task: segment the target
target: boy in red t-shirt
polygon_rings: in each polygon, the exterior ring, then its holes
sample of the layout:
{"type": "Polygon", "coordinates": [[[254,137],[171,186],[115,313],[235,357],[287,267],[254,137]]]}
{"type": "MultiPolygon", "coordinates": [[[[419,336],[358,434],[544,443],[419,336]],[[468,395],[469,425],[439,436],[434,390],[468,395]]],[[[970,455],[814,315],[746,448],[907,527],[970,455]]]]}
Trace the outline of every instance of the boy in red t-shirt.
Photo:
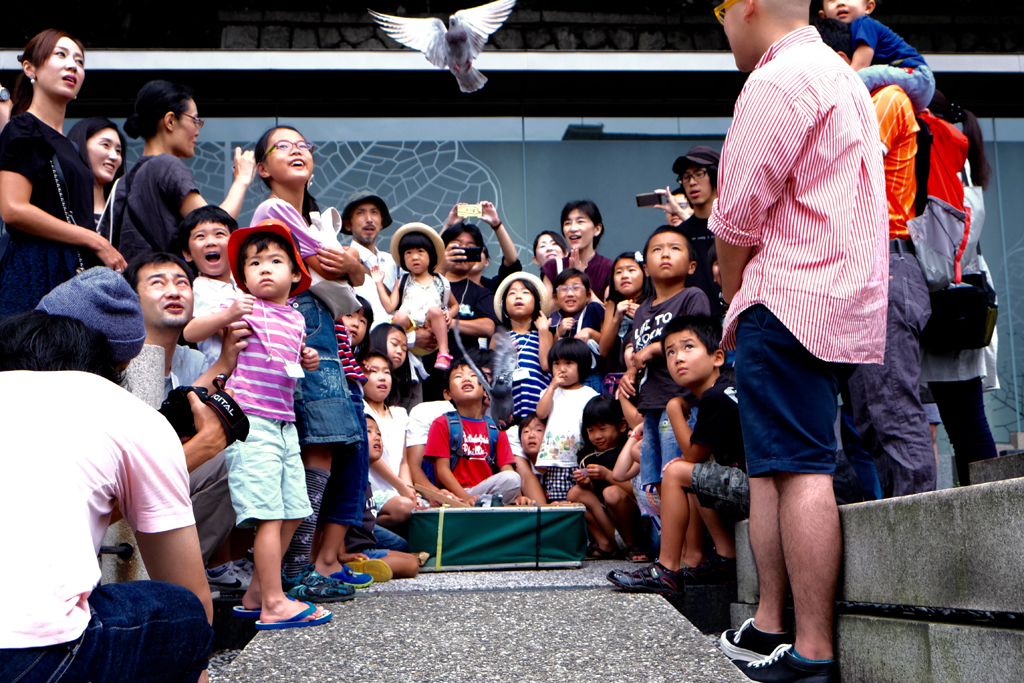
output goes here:
{"type": "Polygon", "coordinates": [[[519,497],[521,480],[515,469],[515,461],[505,432],[499,432],[484,412],[484,389],[476,374],[465,361],[456,361],[447,372],[447,387],[443,397],[455,405],[456,415],[449,413],[436,418],[430,426],[424,457],[434,458],[437,485],[468,504],[474,504],[480,495],[493,494],[501,497],[503,505],[514,505],[519,497]],[[449,418],[460,420],[462,433],[461,439],[453,453],[449,418]],[[496,433],[493,450],[491,444],[496,433]]]}

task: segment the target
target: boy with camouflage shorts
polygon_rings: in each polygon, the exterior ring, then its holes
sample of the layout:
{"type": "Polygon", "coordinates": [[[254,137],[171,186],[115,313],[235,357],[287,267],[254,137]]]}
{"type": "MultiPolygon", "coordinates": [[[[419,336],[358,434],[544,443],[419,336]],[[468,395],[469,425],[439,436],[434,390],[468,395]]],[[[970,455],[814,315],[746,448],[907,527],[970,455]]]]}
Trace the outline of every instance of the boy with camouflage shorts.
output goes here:
{"type": "Polygon", "coordinates": [[[674,398],[665,408],[684,457],[667,463],[663,472],[661,499],[662,540],[659,559],[650,566],[630,573],[614,571],[607,576],[610,581],[626,591],[656,593],[669,597],[682,597],[685,584],[714,584],[736,582],[734,523],[749,515],[749,489],[734,381],[730,372],[723,375],[724,352],[718,347],[722,329],[715,320],[706,316],[682,316],[674,319],[665,327],[661,340],[668,370],[674,381],[690,390],[699,400],[695,423],[691,428],[684,413],[682,399],[674,398]],[[689,495],[696,496],[700,514],[715,543],[716,557],[687,567],[682,557],[703,557],[703,548],[686,548],[685,537],[690,520],[689,495]]]}

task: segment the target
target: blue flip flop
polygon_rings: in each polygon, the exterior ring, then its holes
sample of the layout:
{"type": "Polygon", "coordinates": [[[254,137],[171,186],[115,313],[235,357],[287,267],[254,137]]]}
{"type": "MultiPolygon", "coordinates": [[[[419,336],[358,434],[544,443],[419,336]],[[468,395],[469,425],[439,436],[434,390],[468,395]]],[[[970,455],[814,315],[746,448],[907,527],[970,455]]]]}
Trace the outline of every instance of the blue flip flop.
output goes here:
{"type": "Polygon", "coordinates": [[[233,607],[233,616],[250,619],[259,619],[261,614],[261,608],[252,609],[248,609],[241,605],[237,605],[233,607]]]}
{"type": "Polygon", "coordinates": [[[311,603],[303,603],[309,606],[306,610],[288,619],[279,622],[269,623],[264,623],[260,621],[256,621],[256,630],[277,630],[315,626],[329,622],[332,618],[333,614],[328,610],[322,617],[307,621],[305,619],[315,613],[319,608],[311,603]]]}
{"type": "MultiPolygon", "coordinates": [[[[259,619],[261,614],[262,608],[248,609],[241,605],[237,605],[233,607],[233,614],[237,617],[251,619],[259,619]]],[[[286,595],[285,597],[292,601],[296,601],[293,597],[286,595]]]]}

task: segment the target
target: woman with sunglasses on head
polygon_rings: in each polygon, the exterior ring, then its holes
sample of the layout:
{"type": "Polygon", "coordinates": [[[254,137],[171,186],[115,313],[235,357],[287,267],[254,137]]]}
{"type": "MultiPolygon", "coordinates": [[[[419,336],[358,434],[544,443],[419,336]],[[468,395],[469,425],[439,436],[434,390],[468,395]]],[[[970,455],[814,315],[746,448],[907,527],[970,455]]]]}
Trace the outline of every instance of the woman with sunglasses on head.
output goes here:
{"type": "Polygon", "coordinates": [[[33,308],[45,294],[84,268],[100,265],[122,270],[126,262],[110,243],[93,230],[93,175],[63,131],[66,105],[78,95],[86,73],[83,44],[65,32],[48,28],[31,39],[19,59],[23,68],[14,87],[12,117],[0,135],[0,214],[11,236],[0,260],[0,317],[33,308]]]}
{"type": "MultiPolygon", "coordinates": [[[[341,563],[355,559],[345,555],[344,538],[349,526],[361,526],[368,482],[369,457],[360,373],[346,374],[339,353],[339,332],[329,306],[308,290],[297,297],[294,304],[306,321],[306,345],[318,351],[320,367],[297,381],[294,403],[296,422],[309,497],[314,513],[300,524],[282,561],[288,594],[301,600],[338,601],[351,597],[355,587],[364,585],[366,575],[355,574],[341,563]],[[319,550],[312,556],[314,531],[319,524],[323,527],[319,550]]],[[[256,171],[271,195],[254,210],[253,224],[272,218],[288,225],[306,265],[326,280],[346,279],[355,287],[363,283],[365,272],[357,252],[351,248],[326,245],[312,225],[311,213],[320,210],[308,187],[314,170],[313,146],[297,130],[287,125],[269,129],[255,145],[256,171]]]]}
{"type": "MultiPolygon", "coordinates": [[[[127,260],[141,253],[151,251],[170,252],[180,221],[193,210],[209,203],[201,195],[192,174],[182,160],[193,158],[199,132],[205,122],[199,115],[192,91],[188,86],[161,80],[147,82],[139,92],[135,104],[135,113],[128,117],[124,126],[125,133],[134,139],[142,137],[145,143],[143,154],[119,185],[114,202],[115,212],[116,244],[127,260]]],[[[226,197],[220,206],[234,218],[239,215],[247,188],[251,182],[255,163],[253,153],[235,148],[233,182],[226,197]]]]}

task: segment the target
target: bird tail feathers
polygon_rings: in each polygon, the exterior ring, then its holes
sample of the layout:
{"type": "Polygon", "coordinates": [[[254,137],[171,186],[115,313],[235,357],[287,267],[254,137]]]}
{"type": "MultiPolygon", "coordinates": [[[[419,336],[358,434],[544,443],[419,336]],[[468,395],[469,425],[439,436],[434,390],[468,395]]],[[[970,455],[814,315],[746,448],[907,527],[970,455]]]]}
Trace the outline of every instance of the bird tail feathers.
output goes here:
{"type": "Polygon", "coordinates": [[[474,67],[470,67],[460,72],[452,71],[456,78],[460,86],[462,92],[467,93],[474,92],[482,88],[488,80],[479,70],[474,67]]]}

